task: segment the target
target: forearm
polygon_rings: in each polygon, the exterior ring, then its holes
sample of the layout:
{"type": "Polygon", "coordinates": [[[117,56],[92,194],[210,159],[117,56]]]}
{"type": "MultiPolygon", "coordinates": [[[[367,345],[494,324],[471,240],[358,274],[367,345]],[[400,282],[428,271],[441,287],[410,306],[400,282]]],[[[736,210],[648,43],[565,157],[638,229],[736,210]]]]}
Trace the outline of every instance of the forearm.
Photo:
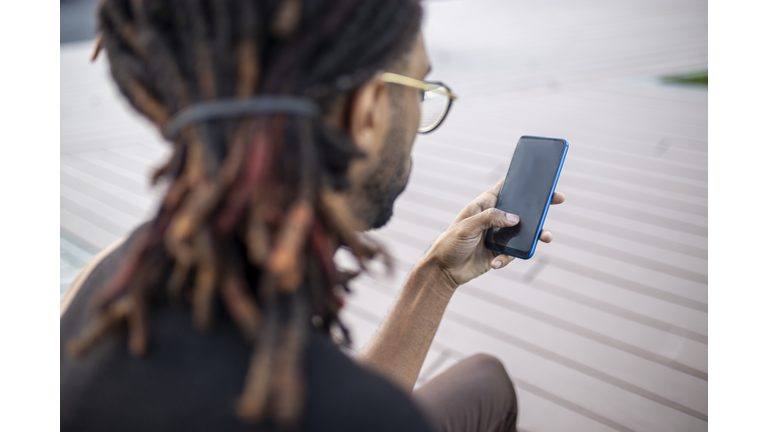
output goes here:
{"type": "Polygon", "coordinates": [[[442,317],[452,295],[457,285],[429,259],[422,259],[413,269],[388,315],[369,343],[354,358],[362,364],[387,376],[403,389],[410,393],[413,389],[417,378],[442,317]]]}

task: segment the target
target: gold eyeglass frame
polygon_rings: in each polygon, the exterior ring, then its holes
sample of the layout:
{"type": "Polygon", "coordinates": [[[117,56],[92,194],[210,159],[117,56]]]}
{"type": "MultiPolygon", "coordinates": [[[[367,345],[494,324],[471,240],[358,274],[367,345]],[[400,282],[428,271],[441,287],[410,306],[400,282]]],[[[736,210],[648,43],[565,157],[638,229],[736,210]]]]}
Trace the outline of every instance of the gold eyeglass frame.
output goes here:
{"type": "Polygon", "coordinates": [[[442,117],[431,129],[417,132],[424,134],[432,132],[440,126],[446,118],[454,100],[458,100],[458,96],[446,85],[444,83],[435,81],[431,82],[424,81],[394,73],[388,72],[384,72],[381,77],[384,82],[398,84],[418,89],[424,92],[432,90],[441,89],[445,95],[449,98],[447,107],[442,117]]]}

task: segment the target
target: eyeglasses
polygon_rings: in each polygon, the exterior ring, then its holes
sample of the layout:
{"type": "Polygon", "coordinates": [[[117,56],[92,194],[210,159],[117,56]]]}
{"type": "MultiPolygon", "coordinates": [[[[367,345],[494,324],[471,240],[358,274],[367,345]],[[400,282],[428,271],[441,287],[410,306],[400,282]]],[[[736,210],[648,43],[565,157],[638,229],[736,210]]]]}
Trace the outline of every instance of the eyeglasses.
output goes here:
{"type": "Polygon", "coordinates": [[[454,93],[444,84],[440,82],[427,82],[397,74],[387,72],[382,74],[382,80],[385,82],[403,85],[419,89],[421,94],[421,117],[418,132],[424,134],[434,131],[444,120],[453,102],[459,97],[454,93]]]}

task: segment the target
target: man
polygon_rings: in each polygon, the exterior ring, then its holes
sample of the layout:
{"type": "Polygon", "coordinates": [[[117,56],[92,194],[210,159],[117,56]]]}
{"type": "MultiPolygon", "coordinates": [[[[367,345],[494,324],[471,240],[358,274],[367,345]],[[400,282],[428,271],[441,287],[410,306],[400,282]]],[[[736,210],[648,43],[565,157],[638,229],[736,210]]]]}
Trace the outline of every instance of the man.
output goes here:
{"type": "MultiPolygon", "coordinates": [[[[493,268],[503,268],[512,258],[487,252],[482,243],[485,229],[517,225],[518,218],[494,208],[501,183],[468,205],[414,267],[394,305],[372,340],[350,361],[330,341],[331,331],[345,329],[337,318],[346,282],[355,275],[337,269],[332,258],[339,246],[349,249],[361,267],[385,251],[358,238],[357,232],[382,226],[391,218],[394,201],[406,186],[410,168],[410,153],[416,133],[429,131],[441,124],[455,95],[445,86],[423,82],[430,69],[420,30],[421,8],[417,1],[199,0],[189,2],[105,0],[99,8],[100,46],[106,50],[115,82],[134,107],[153,122],[173,145],[173,155],[155,176],[169,183],[156,217],[96,258],[73,283],[62,305],[61,397],[63,430],[277,430],[514,430],[518,410],[514,389],[500,361],[486,355],[472,356],[425,384],[409,397],[447,304],[457,287],[493,268]]],[[[540,240],[550,242],[552,234],[544,232],[540,240]]],[[[565,199],[556,193],[553,204],[565,199]]]]}

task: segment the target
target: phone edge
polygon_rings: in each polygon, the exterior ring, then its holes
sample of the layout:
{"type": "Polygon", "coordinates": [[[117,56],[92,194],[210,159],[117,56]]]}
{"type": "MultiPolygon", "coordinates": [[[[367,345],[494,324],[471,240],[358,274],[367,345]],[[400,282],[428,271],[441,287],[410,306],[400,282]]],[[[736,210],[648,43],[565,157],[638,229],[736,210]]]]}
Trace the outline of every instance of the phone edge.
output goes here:
{"type": "MultiPolygon", "coordinates": [[[[548,203],[542,216],[541,222],[537,230],[534,243],[530,253],[526,256],[520,256],[497,250],[487,246],[486,238],[487,234],[483,237],[484,246],[485,248],[494,252],[500,253],[520,259],[525,260],[532,258],[538,245],[538,239],[540,235],[550,207],[552,198],[558,183],[559,179],[569,148],[569,143],[566,139],[554,137],[532,136],[524,135],[518,140],[525,138],[540,138],[558,140],[563,141],[565,145],[563,153],[549,196],[548,203]]],[[[500,193],[503,191],[503,185],[500,193]]]]}
{"type": "Polygon", "coordinates": [[[524,260],[532,258],[537,247],[539,238],[549,210],[554,192],[555,192],[559,179],[569,148],[569,144],[567,140],[562,138],[546,137],[540,137],[545,138],[558,140],[562,140],[565,144],[563,153],[549,196],[548,203],[545,208],[541,221],[536,233],[534,244],[530,253],[530,254],[525,257],[517,257],[524,260]]]}

